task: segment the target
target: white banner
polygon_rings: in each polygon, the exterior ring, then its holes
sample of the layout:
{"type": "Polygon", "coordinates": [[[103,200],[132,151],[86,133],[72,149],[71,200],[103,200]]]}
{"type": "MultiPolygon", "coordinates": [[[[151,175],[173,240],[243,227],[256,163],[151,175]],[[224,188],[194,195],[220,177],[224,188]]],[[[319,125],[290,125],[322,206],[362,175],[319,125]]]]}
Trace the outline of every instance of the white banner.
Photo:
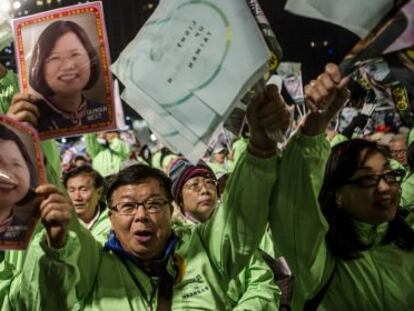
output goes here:
{"type": "Polygon", "coordinates": [[[184,0],[160,1],[159,6],[134,39],[121,54],[112,69],[126,88],[122,95],[123,99],[147,121],[150,127],[167,146],[182,153],[192,161],[197,161],[204,153],[213,134],[227,116],[234,105],[268,70],[267,63],[270,53],[254,18],[245,0],[214,0],[191,2],[184,0]]]}
{"type": "Polygon", "coordinates": [[[394,1],[392,0],[310,0],[288,0],[286,6],[286,10],[295,14],[326,21],[340,26],[353,32],[363,39],[381,20],[390,10],[393,7],[394,1]]]}

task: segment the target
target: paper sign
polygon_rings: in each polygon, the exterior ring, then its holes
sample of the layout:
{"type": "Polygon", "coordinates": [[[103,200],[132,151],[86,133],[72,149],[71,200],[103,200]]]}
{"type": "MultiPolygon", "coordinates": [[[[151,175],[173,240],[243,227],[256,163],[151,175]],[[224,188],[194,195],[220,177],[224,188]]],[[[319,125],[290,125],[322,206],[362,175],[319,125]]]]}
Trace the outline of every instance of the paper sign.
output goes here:
{"type": "Polygon", "coordinates": [[[119,58],[112,68],[125,87],[122,98],[146,120],[151,128],[164,143],[168,147],[184,154],[190,160],[196,162],[204,153],[212,136],[231,110],[232,106],[240,100],[243,96],[268,70],[267,64],[270,54],[259,28],[245,0],[219,1],[221,0],[199,1],[168,0],[162,1],[136,37],[121,54],[119,58]]]}
{"type": "Polygon", "coordinates": [[[42,139],[67,136],[83,133],[115,128],[115,115],[111,76],[108,70],[110,62],[108,45],[101,2],[92,2],[41,13],[17,19],[13,21],[20,87],[23,93],[35,93],[40,98],[36,103],[40,111],[40,116],[37,128],[42,139]]]}
{"type": "Polygon", "coordinates": [[[18,122],[4,116],[0,116],[0,157],[0,249],[25,249],[30,241],[32,233],[38,219],[40,200],[34,191],[39,185],[46,182],[45,172],[43,164],[43,159],[40,147],[40,141],[37,135],[33,129],[18,122]]]}

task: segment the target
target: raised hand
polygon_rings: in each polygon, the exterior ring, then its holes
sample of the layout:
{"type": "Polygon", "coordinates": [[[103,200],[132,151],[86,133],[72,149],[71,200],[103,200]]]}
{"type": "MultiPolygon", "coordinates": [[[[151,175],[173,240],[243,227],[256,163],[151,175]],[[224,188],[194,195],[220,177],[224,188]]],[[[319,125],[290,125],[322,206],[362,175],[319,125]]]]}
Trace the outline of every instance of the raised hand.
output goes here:
{"type": "Polygon", "coordinates": [[[36,129],[40,115],[39,110],[35,103],[42,98],[38,96],[33,94],[24,94],[20,93],[13,96],[12,102],[6,115],[18,121],[23,122],[29,123],[31,125],[36,129]]]}
{"type": "Polygon", "coordinates": [[[57,249],[63,247],[65,243],[69,226],[71,220],[73,207],[65,195],[54,185],[41,185],[36,190],[37,194],[43,197],[43,199],[40,205],[40,214],[41,220],[47,232],[49,246],[57,249]]]}
{"type": "Polygon", "coordinates": [[[324,132],[329,124],[330,121],[348,99],[350,95],[350,92],[347,87],[349,81],[349,77],[342,77],[337,65],[330,63],[325,66],[325,72],[318,76],[317,80],[312,80],[305,88],[305,100],[308,107],[311,111],[306,118],[302,130],[305,135],[310,136],[317,135],[324,132]]]}
{"type": "Polygon", "coordinates": [[[274,133],[280,130],[285,130],[289,127],[290,121],[290,114],[283,99],[278,92],[277,87],[273,85],[268,85],[263,93],[257,95],[249,105],[247,111],[247,118],[250,132],[249,151],[254,155],[265,158],[274,155],[276,152],[277,142],[275,136],[268,133],[274,133]]]}

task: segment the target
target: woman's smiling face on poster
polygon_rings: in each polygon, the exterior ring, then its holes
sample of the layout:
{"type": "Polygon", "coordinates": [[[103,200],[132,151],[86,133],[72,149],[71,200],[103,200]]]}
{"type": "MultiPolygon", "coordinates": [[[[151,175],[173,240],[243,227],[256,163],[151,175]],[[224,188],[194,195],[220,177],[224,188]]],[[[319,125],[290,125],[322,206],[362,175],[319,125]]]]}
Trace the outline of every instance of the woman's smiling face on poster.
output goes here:
{"type": "Polygon", "coordinates": [[[20,150],[15,142],[11,140],[0,139],[0,206],[2,209],[7,208],[12,208],[14,205],[25,197],[30,187],[30,174],[28,166],[20,150]]]}
{"type": "Polygon", "coordinates": [[[73,95],[73,93],[79,93],[84,89],[88,82],[91,74],[90,69],[90,60],[87,51],[78,37],[74,32],[65,32],[56,42],[51,52],[46,60],[44,70],[45,80],[50,89],[57,95],[65,95],[63,94],[73,95]]]}

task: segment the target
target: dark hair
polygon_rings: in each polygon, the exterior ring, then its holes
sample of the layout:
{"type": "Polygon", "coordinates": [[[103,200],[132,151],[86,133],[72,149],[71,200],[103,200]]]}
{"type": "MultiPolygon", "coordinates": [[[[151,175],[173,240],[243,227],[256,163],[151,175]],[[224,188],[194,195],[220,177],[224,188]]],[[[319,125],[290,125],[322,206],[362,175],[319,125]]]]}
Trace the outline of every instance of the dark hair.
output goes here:
{"type": "Polygon", "coordinates": [[[164,190],[168,200],[170,203],[173,199],[171,193],[171,180],[165,173],[160,170],[141,164],[135,164],[124,169],[114,175],[108,188],[107,195],[107,201],[109,205],[109,203],[112,195],[115,190],[122,186],[129,185],[134,185],[142,183],[145,179],[152,178],[158,180],[161,186],[164,190]]]}
{"type": "MultiPolygon", "coordinates": [[[[361,252],[371,247],[362,241],[354,225],[352,217],[343,209],[339,207],[336,198],[336,194],[346,183],[360,166],[363,163],[374,153],[380,153],[387,159],[385,152],[374,142],[361,139],[352,139],[339,144],[332,148],[332,151],[327,163],[325,173],[323,184],[319,196],[319,201],[321,209],[329,224],[329,229],[326,236],[326,240],[328,248],[333,255],[346,260],[358,258],[361,252]]],[[[385,237],[382,243],[394,243],[403,250],[414,250],[414,230],[405,222],[402,211],[399,210],[396,217],[389,223],[389,227],[385,237]]]]}
{"type": "Polygon", "coordinates": [[[85,175],[90,176],[93,180],[94,185],[95,189],[98,189],[105,186],[104,182],[104,178],[95,170],[89,165],[82,165],[80,166],[72,169],[67,172],[64,176],[63,180],[65,188],[67,188],[67,184],[69,180],[70,179],[78,176],[85,175]]]}
{"type": "Polygon", "coordinates": [[[33,163],[30,157],[25,145],[17,134],[12,130],[6,126],[0,123],[0,139],[9,140],[15,142],[23,157],[26,163],[29,170],[30,180],[30,186],[29,190],[23,199],[16,203],[16,205],[22,205],[27,203],[31,201],[36,195],[33,190],[38,185],[36,184],[37,178],[37,174],[33,163]]]}
{"type": "Polygon", "coordinates": [[[75,162],[79,160],[82,160],[87,161],[88,159],[83,155],[82,155],[79,154],[75,156],[73,160],[73,162],[75,162]]]}
{"type": "Polygon", "coordinates": [[[414,171],[414,140],[409,146],[406,153],[407,155],[407,162],[411,173],[413,173],[414,171]]]}
{"type": "Polygon", "coordinates": [[[84,29],[77,24],[71,21],[57,21],[50,24],[40,35],[34,48],[30,66],[29,82],[33,89],[43,95],[48,96],[54,95],[53,91],[51,90],[46,81],[44,75],[44,68],[47,58],[53,49],[56,42],[61,36],[72,31],[77,36],[86,50],[90,61],[90,77],[88,82],[84,89],[87,90],[93,87],[99,79],[99,72],[100,72],[98,55],[84,29]]]}

